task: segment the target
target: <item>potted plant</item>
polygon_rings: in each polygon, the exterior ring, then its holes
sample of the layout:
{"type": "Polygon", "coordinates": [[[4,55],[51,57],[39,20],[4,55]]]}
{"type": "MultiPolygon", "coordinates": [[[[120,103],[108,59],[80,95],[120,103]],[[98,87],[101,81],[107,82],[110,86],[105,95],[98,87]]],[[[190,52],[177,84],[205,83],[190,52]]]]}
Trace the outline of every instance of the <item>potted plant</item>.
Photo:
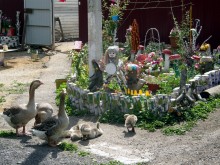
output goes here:
{"type": "Polygon", "coordinates": [[[109,12],[109,17],[114,21],[118,21],[121,16],[122,18],[123,14],[123,10],[125,10],[128,4],[129,0],[121,1],[117,1],[119,0],[112,2],[109,7],[108,4],[105,0],[103,4],[105,9],[107,9],[109,12]]]}
{"type": "Polygon", "coordinates": [[[149,75],[145,77],[146,83],[148,87],[148,90],[152,91],[152,93],[156,93],[158,89],[159,91],[160,88],[160,84],[161,80],[159,79],[158,78],[158,77],[150,75],[149,75]]]}
{"type": "Polygon", "coordinates": [[[171,29],[169,37],[170,39],[171,48],[178,48],[178,44],[179,32],[177,29],[177,27],[176,29],[175,27],[171,29]]]}
{"type": "Polygon", "coordinates": [[[113,2],[110,6],[109,11],[113,21],[118,21],[119,19],[119,15],[121,11],[120,6],[117,4],[113,4],[113,2]]]}

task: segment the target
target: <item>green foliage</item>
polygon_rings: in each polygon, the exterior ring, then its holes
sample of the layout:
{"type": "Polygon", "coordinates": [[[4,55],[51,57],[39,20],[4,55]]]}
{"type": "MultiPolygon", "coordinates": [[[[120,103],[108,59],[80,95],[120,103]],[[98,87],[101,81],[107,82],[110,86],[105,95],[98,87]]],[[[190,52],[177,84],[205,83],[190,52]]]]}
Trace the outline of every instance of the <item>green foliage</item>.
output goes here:
{"type": "Polygon", "coordinates": [[[174,88],[177,87],[179,87],[180,83],[180,77],[176,77],[175,75],[170,75],[160,74],[159,76],[162,81],[160,81],[160,88],[157,92],[159,95],[159,93],[162,94],[168,94],[172,93],[174,88]]]}
{"type": "Polygon", "coordinates": [[[78,150],[78,146],[77,145],[72,143],[63,142],[58,145],[58,146],[61,150],[66,151],[77,152],[78,150]]]}
{"type": "Polygon", "coordinates": [[[157,52],[162,50],[166,48],[165,47],[164,43],[161,43],[150,41],[145,48],[145,50],[143,50],[147,53],[153,52],[157,52]]]}
{"type": "Polygon", "coordinates": [[[108,110],[106,111],[102,114],[101,115],[99,118],[99,121],[103,123],[123,123],[124,121],[124,113],[120,112],[116,110],[108,110]]]}
{"type": "Polygon", "coordinates": [[[63,142],[58,145],[58,146],[61,150],[66,151],[68,151],[78,153],[79,156],[84,157],[90,155],[90,153],[88,152],[79,150],[78,146],[76,144],[65,142],[63,142]]]}
{"type": "Polygon", "coordinates": [[[106,11],[102,13],[108,12],[107,13],[107,19],[103,14],[103,18],[102,22],[103,28],[102,32],[103,36],[103,48],[105,51],[108,47],[109,46],[113,44],[114,31],[119,25],[120,27],[120,20],[124,19],[123,18],[123,10],[125,10],[128,4],[129,0],[119,1],[114,5],[110,5],[109,7],[109,2],[106,0],[104,0],[102,4],[103,8],[106,11]],[[111,17],[116,14],[119,15],[119,21],[113,21],[111,17]]]}
{"type": "Polygon", "coordinates": [[[181,125],[170,126],[166,127],[163,129],[162,130],[163,134],[170,136],[173,135],[184,135],[186,132],[191,130],[196,124],[196,122],[194,121],[191,121],[187,122],[181,125]]]}
{"type": "Polygon", "coordinates": [[[12,131],[0,131],[0,137],[12,137],[17,136],[15,135],[17,134],[12,131]]]}
{"type": "Polygon", "coordinates": [[[76,74],[76,80],[75,82],[79,87],[84,88],[88,88],[89,82],[89,76],[88,59],[88,45],[86,44],[82,47],[81,51],[78,52],[74,50],[70,52],[70,53],[72,60],[72,72],[76,74]]]}

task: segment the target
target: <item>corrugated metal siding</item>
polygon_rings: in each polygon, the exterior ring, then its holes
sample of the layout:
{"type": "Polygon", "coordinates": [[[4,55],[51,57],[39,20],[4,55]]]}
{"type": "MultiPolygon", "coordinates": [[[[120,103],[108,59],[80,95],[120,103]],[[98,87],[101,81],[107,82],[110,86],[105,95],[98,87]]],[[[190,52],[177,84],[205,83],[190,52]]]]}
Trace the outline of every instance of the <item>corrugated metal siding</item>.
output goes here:
{"type": "MultiPolygon", "coordinates": [[[[78,7],[78,0],[66,0],[66,2],[58,2],[58,0],[56,1],[54,1],[54,16],[60,18],[64,34],[64,38],[66,39],[71,38],[79,38],[79,24],[78,7]]],[[[55,27],[59,29],[58,22],[55,27]]]]}

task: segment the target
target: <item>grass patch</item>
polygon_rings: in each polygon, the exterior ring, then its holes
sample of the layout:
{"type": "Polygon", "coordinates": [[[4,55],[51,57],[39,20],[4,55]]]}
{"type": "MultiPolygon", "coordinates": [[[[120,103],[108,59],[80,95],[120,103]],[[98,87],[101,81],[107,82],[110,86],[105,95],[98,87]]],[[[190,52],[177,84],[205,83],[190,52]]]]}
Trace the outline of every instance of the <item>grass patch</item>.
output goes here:
{"type": "Polygon", "coordinates": [[[16,133],[12,131],[0,131],[0,137],[12,137],[16,136],[16,133]]]}
{"type": "Polygon", "coordinates": [[[15,81],[13,81],[12,86],[10,89],[6,89],[6,91],[10,94],[22,94],[26,91],[28,86],[30,85],[27,83],[26,84],[15,81]]]}
{"type": "Polygon", "coordinates": [[[85,151],[80,151],[77,145],[72,143],[63,142],[58,145],[58,146],[61,150],[66,151],[68,151],[78,153],[78,156],[83,157],[90,155],[90,153],[85,151]]]}
{"type": "Polygon", "coordinates": [[[90,155],[90,153],[85,151],[79,151],[78,154],[79,156],[84,157],[90,155]]]}
{"type": "Polygon", "coordinates": [[[0,96],[0,104],[6,101],[4,96],[0,96]]]}

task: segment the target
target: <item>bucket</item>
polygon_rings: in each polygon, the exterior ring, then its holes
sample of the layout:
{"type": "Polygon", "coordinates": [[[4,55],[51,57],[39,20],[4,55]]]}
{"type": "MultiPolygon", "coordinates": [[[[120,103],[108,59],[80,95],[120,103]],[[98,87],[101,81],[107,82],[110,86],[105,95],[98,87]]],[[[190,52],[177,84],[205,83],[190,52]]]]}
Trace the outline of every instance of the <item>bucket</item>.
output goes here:
{"type": "Polygon", "coordinates": [[[56,79],[55,81],[56,85],[56,89],[58,89],[62,83],[66,83],[68,81],[65,79],[56,79]]]}
{"type": "Polygon", "coordinates": [[[0,52],[0,66],[4,66],[4,53],[2,52],[0,52]]]}
{"type": "Polygon", "coordinates": [[[114,15],[113,17],[112,15],[112,20],[114,21],[118,21],[119,20],[119,16],[118,15],[114,15]]]}

